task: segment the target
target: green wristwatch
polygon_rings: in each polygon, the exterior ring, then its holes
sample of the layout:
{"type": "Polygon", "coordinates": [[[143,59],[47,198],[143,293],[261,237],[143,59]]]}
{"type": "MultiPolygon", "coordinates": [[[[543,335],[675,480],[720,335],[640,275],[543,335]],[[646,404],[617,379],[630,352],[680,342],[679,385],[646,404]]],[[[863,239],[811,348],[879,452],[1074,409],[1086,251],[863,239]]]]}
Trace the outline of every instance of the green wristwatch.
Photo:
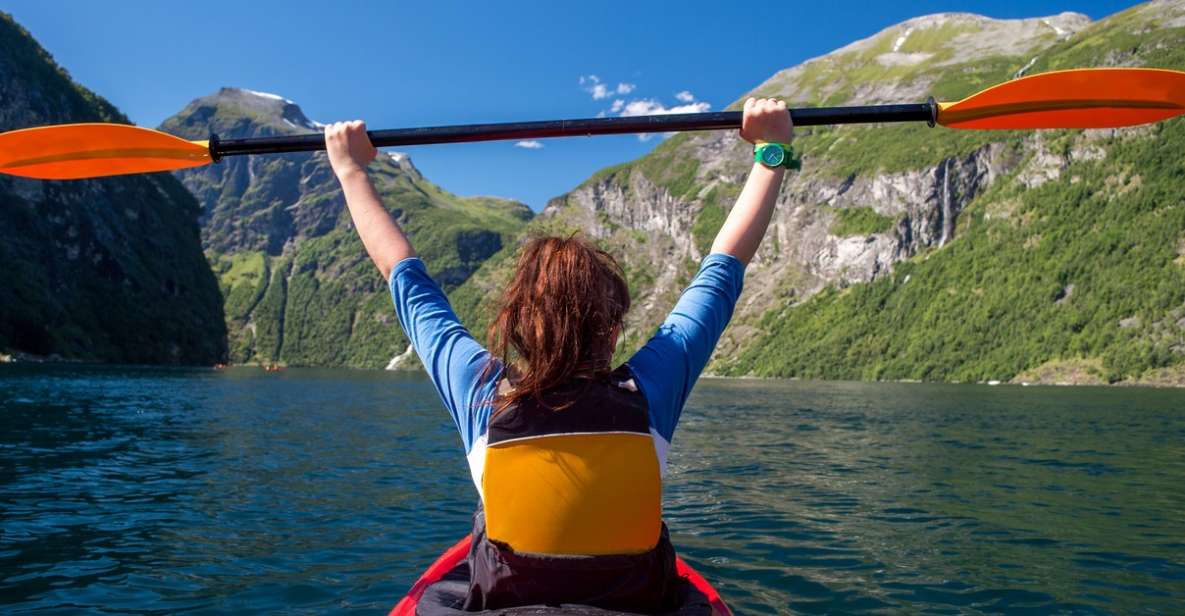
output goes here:
{"type": "Polygon", "coordinates": [[[795,170],[801,170],[801,159],[794,151],[791,144],[758,142],[754,149],[754,161],[773,168],[780,167],[795,170]]]}

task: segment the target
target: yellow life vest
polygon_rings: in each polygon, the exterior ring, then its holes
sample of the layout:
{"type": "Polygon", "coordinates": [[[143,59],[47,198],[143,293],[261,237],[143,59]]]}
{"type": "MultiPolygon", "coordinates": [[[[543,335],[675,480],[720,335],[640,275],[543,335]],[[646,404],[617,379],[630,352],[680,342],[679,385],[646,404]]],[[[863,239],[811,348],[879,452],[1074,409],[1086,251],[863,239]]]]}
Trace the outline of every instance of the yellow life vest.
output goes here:
{"type": "Polygon", "coordinates": [[[651,434],[645,399],[629,381],[628,371],[621,369],[603,379],[581,379],[547,394],[544,401],[526,399],[493,416],[488,427],[482,484],[487,536],[520,552],[551,555],[617,555],[640,554],[656,548],[662,528],[660,463],[651,434]]]}

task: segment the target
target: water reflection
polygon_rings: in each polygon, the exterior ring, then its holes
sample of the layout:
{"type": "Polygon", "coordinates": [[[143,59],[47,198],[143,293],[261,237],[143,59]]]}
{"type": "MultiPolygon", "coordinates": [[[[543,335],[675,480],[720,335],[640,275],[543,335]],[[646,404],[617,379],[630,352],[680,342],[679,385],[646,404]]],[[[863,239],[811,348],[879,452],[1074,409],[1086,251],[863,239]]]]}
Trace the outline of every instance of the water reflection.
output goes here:
{"type": "Polygon", "coordinates": [[[73,606],[98,613],[170,612],[200,607],[218,612],[272,612],[279,610],[374,609],[392,602],[438,550],[463,532],[474,501],[458,457],[459,443],[442,420],[427,382],[379,373],[296,371],[278,377],[250,371],[125,370],[101,367],[6,368],[0,379],[0,481],[3,534],[0,538],[0,603],[30,607],[73,606]]]}
{"type": "MultiPolygon", "coordinates": [[[[673,446],[665,509],[678,549],[712,579],[740,613],[931,612],[944,613],[1173,611],[1185,603],[1185,414],[1185,391],[1029,388],[708,380],[697,387],[673,446]]],[[[351,371],[155,370],[68,366],[4,367],[0,369],[0,597],[8,612],[46,609],[88,613],[290,613],[381,612],[392,604],[436,554],[466,531],[475,497],[453,426],[422,377],[351,371]]]]}
{"type": "Polygon", "coordinates": [[[673,533],[686,554],[712,561],[715,577],[729,579],[724,592],[746,611],[782,610],[809,613],[889,610],[979,612],[1123,611],[1180,605],[1185,598],[1184,521],[1185,492],[1177,479],[1185,469],[1183,395],[1177,391],[990,388],[897,384],[718,382],[697,391],[672,456],[678,475],[668,490],[673,533]]]}

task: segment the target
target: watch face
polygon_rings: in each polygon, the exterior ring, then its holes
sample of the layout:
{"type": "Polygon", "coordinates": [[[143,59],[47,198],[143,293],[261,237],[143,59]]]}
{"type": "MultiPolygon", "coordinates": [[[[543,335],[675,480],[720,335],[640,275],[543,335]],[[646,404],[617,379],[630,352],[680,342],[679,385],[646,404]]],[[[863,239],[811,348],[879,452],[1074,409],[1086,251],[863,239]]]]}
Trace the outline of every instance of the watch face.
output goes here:
{"type": "Polygon", "coordinates": [[[770,166],[776,166],[781,165],[784,159],[784,152],[781,147],[773,146],[771,147],[767,147],[762,150],[762,159],[764,163],[770,166]]]}

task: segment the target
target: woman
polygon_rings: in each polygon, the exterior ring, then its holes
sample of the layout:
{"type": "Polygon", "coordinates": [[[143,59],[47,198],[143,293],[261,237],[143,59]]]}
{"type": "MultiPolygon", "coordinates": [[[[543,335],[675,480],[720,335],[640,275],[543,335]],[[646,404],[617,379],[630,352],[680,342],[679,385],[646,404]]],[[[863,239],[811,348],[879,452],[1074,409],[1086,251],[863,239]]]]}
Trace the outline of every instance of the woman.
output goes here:
{"type": "Polygon", "coordinates": [[[441,289],[432,281],[404,233],[381,204],[364,168],[377,155],[361,122],[337,123],[326,128],[327,150],[356,227],[369,254],[389,283],[399,320],[458,427],[481,500],[474,525],[464,609],[477,610],[541,604],[584,604],[606,609],[651,612],[669,611],[687,603],[687,585],[675,575],[674,552],[661,519],[661,479],[670,442],[684,403],[731,316],[741,289],[744,267],[754,255],[768,225],[787,163],[781,161],[794,132],[784,102],[750,99],[745,102],[741,137],[755,145],[755,162],[743,190],[697,274],[659,330],[627,363],[613,370],[609,364],[630,302],[622,271],[612,257],[579,237],[536,239],[526,244],[489,335],[489,351],[481,346],[458,321],[441,289]]]}

